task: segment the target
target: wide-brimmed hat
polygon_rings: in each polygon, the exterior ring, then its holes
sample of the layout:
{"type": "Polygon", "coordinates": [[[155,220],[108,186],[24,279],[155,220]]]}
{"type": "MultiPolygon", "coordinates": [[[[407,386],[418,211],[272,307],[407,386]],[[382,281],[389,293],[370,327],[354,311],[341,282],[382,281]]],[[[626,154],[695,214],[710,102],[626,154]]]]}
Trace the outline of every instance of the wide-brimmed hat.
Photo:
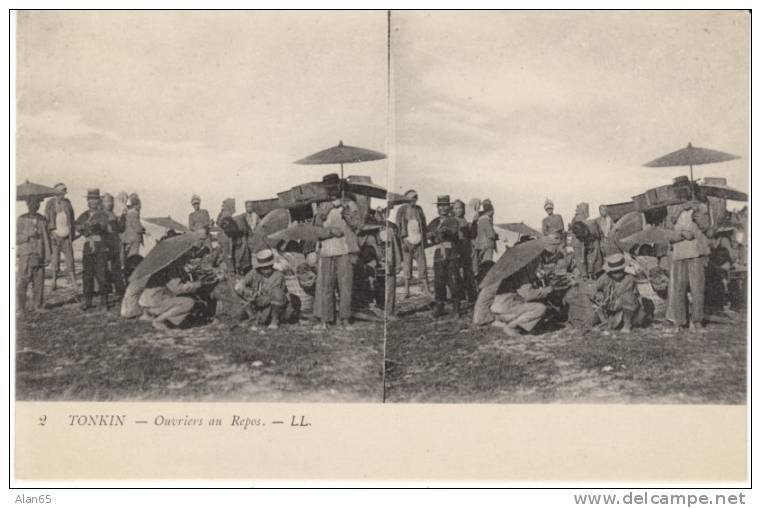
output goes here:
{"type": "Polygon", "coordinates": [[[605,263],[602,269],[606,272],[615,272],[624,270],[626,266],[626,260],[623,254],[619,253],[615,253],[610,255],[605,258],[605,263]]]}
{"type": "Polygon", "coordinates": [[[55,189],[60,191],[62,192],[66,192],[67,190],[67,188],[65,184],[63,183],[56,183],[54,187],[55,189]]]}
{"type": "Polygon", "coordinates": [[[87,190],[87,194],[85,197],[88,199],[101,199],[101,197],[99,189],[95,188],[93,189],[89,189],[87,190]]]}
{"type": "Polygon", "coordinates": [[[438,205],[442,205],[451,206],[450,197],[449,195],[440,195],[437,197],[437,201],[433,204],[438,205]]]}
{"type": "Polygon", "coordinates": [[[554,209],[554,203],[552,200],[548,199],[546,199],[544,205],[544,209],[546,210],[550,208],[554,209]]]}
{"type": "Polygon", "coordinates": [[[412,189],[406,191],[404,195],[406,197],[412,199],[416,199],[418,198],[418,194],[416,190],[412,189]]]}
{"type": "Polygon", "coordinates": [[[194,194],[191,198],[191,204],[196,204],[196,203],[200,204],[201,203],[201,199],[200,196],[194,194]]]}
{"type": "Polygon", "coordinates": [[[257,252],[255,256],[254,263],[254,268],[259,268],[273,266],[275,261],[273,251],[269,249],[264,249],[257,252]]]}

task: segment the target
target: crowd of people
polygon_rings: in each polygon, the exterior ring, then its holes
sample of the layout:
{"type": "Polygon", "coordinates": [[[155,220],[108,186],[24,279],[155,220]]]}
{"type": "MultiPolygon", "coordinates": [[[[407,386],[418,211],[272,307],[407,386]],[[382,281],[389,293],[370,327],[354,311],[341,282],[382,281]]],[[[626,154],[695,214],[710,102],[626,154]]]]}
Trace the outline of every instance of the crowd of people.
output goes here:
{"type": "MultiPolygon", "coordinates": [[[[145,233],[140,217],[141,203],[138,194],[112,196],[91,188],[86,197],[87,209],[77,217],[64,184],[55,185],[58,195],[48,199],[43,216],[38,198],[27,198],[28,211],[17,221],[17,310],[22,316],[27,314],[27,288],[33,286],[33,310],[44,310],[44,267],[52,270],[52,289],[57,291],[62,255],[71,286],[78,290],[72,242],[83,237],[80,308],[89,310],[97,293],[104,308],[121,299],[121,316],[149,320],[157,330],[225,319],[234,327],[245,325],[256,332],[294,322],[301,316],[311,316],[318,331],[334,326],[352,330],[354,319],[397,320],[396,292],[399,275],[404,299],[412,296],[411,287],[416,281],[431,304],[432,318],[447,316],[459,320],[472,306],[472,326],[496,326],[510,336],[533,332],[539,324],[563,323],[627,333],[652,321],[659,292],[665,303],[665,316],[678,329],[703,330],[707,278],[725,297],[720,303],[727,310],[733,301],[729,273],[742,259],[734,228],[720,228],[728,215],[711,216],[708,204],[695,200],[663,207],[662,212],[638,214],[636,230],[657,228],[667,246],[660,253],[654,244],[622,245],[622,232],[604,205],[592,220],[587,203],[580,203],[568,227],[550,199],[545,200],[541,234],[521,236],[515,245],[508,246],[502,256],[524,256],[520,266],[501,277],[487,279],[488,272],[505,268],[495,263],[500,239],[494,224],[495,207],[490,199],[463,201],[443,194],[435,201],[437,216],[428,222],[414,189],[385,208],[370,209],[368,199],[347,191],[342,180],[333,174],[323,177],[326,198],[310,204],[311,214],[296,221],[284,210],[267,212],[282,218],[274,230],[283,230],[297,222],[311,234],[273,240],[271,224],[278,221],[258,215],[256,201],[247,201],[243,213],[236,214],[234,199],[225,199],[215,221],[196,194],[191,197],[185,244],[169,264],[133,281],[129,275],[144,261],[140,251],[145,233]],[[641,294],[642,283],[651,287],[653,293],[641,294]],[[426,252],[432,255],[432,282],[426,252]]],[[[170,230],[165,238],[181,235],[170,230]]]]}

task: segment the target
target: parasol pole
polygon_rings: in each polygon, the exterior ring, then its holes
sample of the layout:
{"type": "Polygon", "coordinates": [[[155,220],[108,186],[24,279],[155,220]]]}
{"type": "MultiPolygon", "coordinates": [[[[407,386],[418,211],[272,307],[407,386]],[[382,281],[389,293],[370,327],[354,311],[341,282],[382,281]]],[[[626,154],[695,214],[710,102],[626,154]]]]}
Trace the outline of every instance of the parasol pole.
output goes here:
{"type": "Polygon", "coordinates": [[[693,201],[695,198],[695,185],[693,175],[693,166],[694,165],[690,164],[690,173],[691,193],[691,197],[693,201]]]}
{"type": "Polygon", "coordinates": [[[341,197],[343,201],[345,198],[345,191],[344,170],[344,164],[340,162],[341,174],[341,178],[340,182],[341,186],[341,197]]]}

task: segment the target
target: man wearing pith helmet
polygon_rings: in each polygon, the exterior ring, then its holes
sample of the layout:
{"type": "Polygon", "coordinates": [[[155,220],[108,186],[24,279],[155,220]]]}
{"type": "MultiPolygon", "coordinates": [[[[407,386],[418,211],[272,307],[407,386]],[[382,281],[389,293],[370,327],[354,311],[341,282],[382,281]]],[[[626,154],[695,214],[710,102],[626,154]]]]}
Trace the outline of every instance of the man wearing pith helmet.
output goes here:
{"type": "Polygon", "coordinates": [[[192,232],[206,229],[210,227],[211,223],[209,212],[205,209],[201,209],[201,198],[197,195],[193,195],[191,198],[191,206],[193,207],[193,211],[189,215],[188,222],[189,230],[192,232]]]}

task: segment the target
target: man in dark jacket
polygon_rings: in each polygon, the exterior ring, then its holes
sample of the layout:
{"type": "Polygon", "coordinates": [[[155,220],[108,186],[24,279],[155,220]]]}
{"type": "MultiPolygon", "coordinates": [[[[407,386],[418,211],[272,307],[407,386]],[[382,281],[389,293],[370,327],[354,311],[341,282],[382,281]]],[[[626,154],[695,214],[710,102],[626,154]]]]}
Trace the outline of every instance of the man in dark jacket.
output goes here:
{"type": "Polygon", "coordinates": [[[427,228],[428,239],[435,248],[433,267],[434,271],[434,282],[435,302],[434,317],[441,317],[444,313],[444,308],[447,297],[447,289],[449,291],[453,307],[452,317],[459,317],[460,305],[460,300],[462,296],[462,281],[459,270],[459,223],[451,214],[451,203],[448,195],[438,196],[436,204],[439,216],[430,222],[427,228]]]}
{"type": "Polygon", "coordinates": [[[67,269],[70,277],[72,288],[76,289],[76,283],[73,248],[73,242],[75,238],[74,227],[75,214],[70,200],[65,197],[67,190],[66,184],[59,183],[54,186],[61,193],[49,199],[46,203],[45,212],[52,250],[51,265],[53,275],[52,290],[56,290],[60,264],[60,255],[63,254],[67,269]]]}
{"type": "Polygon", "coordinates": [[[101,208],[101,198],[99,189],[88,189],[87,197],[88,209],[77,218],[75,226],[80,235],[85,237],[86,241],[83,250],[82,258],[83,270],[83,299],[81,303],[82,310],[88,310],[92,305],[92,298],[94,294],[94,283],[97,278],[102,307],[107,310],[109,305],[108,294],[110,285],[107,274],[108,252],[106,241],[106,236],[108,232],[109,223],[107,214],[101,208]]]}

